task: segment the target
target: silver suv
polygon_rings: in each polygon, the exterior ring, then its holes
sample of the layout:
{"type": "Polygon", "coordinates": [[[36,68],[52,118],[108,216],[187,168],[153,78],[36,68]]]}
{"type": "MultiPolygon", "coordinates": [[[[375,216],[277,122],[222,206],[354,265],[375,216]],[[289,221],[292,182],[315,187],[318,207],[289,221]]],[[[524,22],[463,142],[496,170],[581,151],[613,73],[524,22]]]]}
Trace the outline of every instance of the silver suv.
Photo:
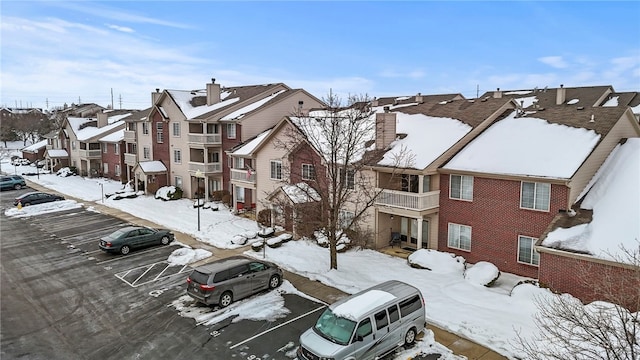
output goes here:
{"type": "Polygon", "coordinates": [[[194,269],[187,279],[187,294],[199,302],[209,305],[216,305],[223,307],[230,305],[233,301],[247,297],[261,291],[278,287],[282,282],[283,271],[276,265],[269,262],[252,259],[242,256],[236,256],[218,260],[194,269]]]}

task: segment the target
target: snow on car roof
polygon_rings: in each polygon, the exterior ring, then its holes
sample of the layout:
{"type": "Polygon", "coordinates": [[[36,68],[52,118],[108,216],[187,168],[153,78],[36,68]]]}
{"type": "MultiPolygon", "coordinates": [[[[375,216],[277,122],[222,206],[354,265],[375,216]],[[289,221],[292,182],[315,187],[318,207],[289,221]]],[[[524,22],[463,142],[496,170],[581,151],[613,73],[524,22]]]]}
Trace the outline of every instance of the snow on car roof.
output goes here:
{"type": "Polygon", "coordinates": [[[379,290],[371,290],[354,297],[343,303],[337,306],[333,309],[333,313],[337,316],[356,321],[364,314],[371,309],[384,304],[396,298],[395,296],[387,292],[379,290]]]}

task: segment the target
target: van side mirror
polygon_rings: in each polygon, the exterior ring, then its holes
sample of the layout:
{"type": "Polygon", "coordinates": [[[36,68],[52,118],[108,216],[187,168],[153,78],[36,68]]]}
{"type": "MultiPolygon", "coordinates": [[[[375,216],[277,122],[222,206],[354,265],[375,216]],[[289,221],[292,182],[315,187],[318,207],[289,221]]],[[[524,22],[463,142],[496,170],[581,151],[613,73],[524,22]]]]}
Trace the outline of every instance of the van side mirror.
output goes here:
{"type": "Polygon", "coordinates": [[[364,337],[361,335],[357,335],[356,340],[358,342],[360,342],[364,340],[364,337]]]}

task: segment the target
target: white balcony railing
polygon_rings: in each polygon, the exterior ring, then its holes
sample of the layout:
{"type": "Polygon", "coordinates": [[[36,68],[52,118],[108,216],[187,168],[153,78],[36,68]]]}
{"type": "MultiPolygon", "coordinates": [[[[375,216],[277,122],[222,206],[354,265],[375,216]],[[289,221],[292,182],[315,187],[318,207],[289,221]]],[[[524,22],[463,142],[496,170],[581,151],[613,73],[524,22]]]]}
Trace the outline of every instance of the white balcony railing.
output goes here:
{"type": "Polygon", "coordinates": [[[190,143],[194,143],[208,145],[218,145],[222,144],[221,134],[206,134],[188,133],[188,140],[190,143]]]}
{"type": "Polygon", "coordinates": [[[232,180],[249,183],[254,184],[256,183],[256,175],[255,171],[253,171],[249,172],[248,170],[244,169],[231,169],[231,180],[232,180]]]}
{"type": "Polygon", "coordinates": [[[137,154],[127,153],[125,153],[124,156],[124,163],[131,166],[135,166],[137,163],[137,154]]]}
{"type": "Polygon", "coordinates": [[[86,150],[80,149],[79,151],[79,155],[81,158],[90,159],[90,158],[94,159],[101,158],[102,150],[99,149],[95,150],[86,150]]]}
{"type": "Polygon", "coordinates": [[[136,139],[136,133],[135,131],[125,130],[124,133],[124,141],[130,143],[135,143],[136,139]]]}
{"type": "Polygon", "coordinates": [[[411,210],[420,211],[437,208],[439,207],[439,190],[425,193],[415,193],[393,190],[383,189],[375,201],[375,205],[382,206],[388,206],[411,210]]]}
{"type": "Polygon", "coordinates": [[[222,163],[201,163],[189,162],[189,170],[190,172],[194,172],[201,171],[201,172],[206,174],[213,173],[221,173],[222,165],[222,163]]]}

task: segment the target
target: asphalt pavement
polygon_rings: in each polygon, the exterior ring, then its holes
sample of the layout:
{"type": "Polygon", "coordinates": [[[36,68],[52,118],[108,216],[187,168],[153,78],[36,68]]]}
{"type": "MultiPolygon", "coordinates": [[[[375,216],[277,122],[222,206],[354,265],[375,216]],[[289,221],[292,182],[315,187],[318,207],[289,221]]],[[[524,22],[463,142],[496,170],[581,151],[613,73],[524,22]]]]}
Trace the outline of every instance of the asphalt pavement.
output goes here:
{"type": "MultiPolygon", "coordinates": [[[[454,354],[464,356],[471,360],[503,360],[507,358],[489,349],[474,342],[429,324],[428,328],[433,331],[437,342],[452,350],[454,354]]],[[[348,295],[340,290],[296,274],[285,271],[285,278],[296,288],[302,292],[330,304],[348,295]]],[[[175,234],[176,240],[195,249],[199,248],[211,251],[214,259],[222,258],[243,253],[247,248],[229,249],[220,249],[198,241],[191,236],[177,231],[171,231],[175,234]]],[[[93,207],[101,213],[108,214],[130,223],[152,227],[163,227],[163,225],[139,218],[129,213],[97,203],[92,203],[93,207]]],[[[37,191],[52,192],[51,190],[27,180],[28,186],[37,191]]],[[[196,266],[213,260],[209,258],[191,265],[196,266]]],[[[80,199],[76,199],[65,194],[65,198],[85,202],[80,199]]]]}

